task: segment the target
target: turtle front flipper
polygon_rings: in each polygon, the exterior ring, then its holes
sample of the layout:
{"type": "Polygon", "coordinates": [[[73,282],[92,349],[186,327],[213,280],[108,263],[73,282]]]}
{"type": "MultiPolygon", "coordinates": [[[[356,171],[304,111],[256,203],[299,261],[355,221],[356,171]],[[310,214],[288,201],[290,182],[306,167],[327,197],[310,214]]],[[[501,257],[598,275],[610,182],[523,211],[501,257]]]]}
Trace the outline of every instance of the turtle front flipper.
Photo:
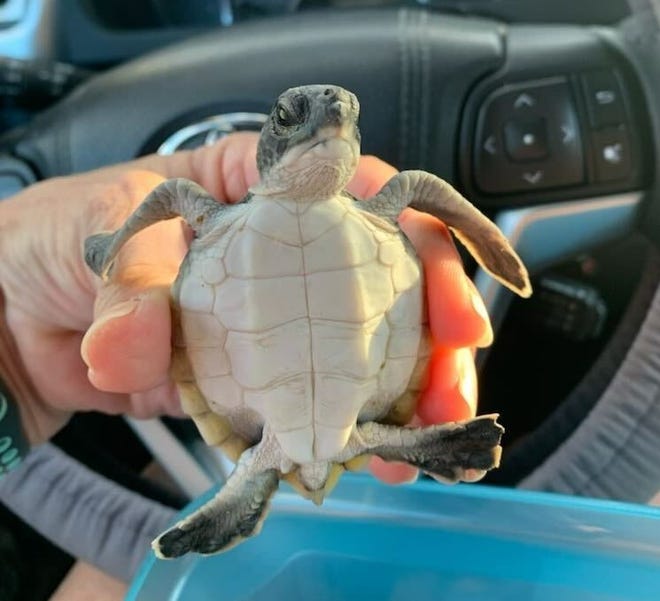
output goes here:
{"type": "Polygon", "coordinates": [[[228,480],[216,496],[192,514],[155,539],[152,544],[155,554],[162,559],[172,559],[191,552],[207,555],[227,550],[244,540],[258,533],[267,514],[269,503],[279,484],[279,473],[275,468],[270,466],[272,454],[264,450],[263,443],[245,451],[228,480]]]}
{"type": "Polygon", "coordinates": [[[376,455],[387,461],[403,462],[416,467],[440,480],[449,483],[454,483],[459,481],[472,482],[479,480],[491,469],[498,467],[501,454],[500,442],[504,429],[497,421],[497,415],[484,415],[469,420],[423,427],[411,428],[385,425],[372,422],[367,422],[358,426],[356,433],[349,443],[352,452],[376,455]]]}
{"type": "Polygon", "coordinates": [[[364,202],[357,203],[360,208],[378,216],[396,220],[403,209],[409,206],[413,208],[433,215],[443,221],[466,247],[482,267],[499,282],[522,297],[530,297],[532,290],[527,271],[521,260],[499,228],[447,182],[428,172],[416,170],[409,170],[395,175],[381,190],[378,194],[364,202]]]}
{"type": "Polygon", "coordinates": [[[135,234],[158,221],[167,220],[182,216],[198,237],[202,235],[215,224],[215,216],[222,212],[235,210],[235,205],[225,205],[218,202],[196,183],[184,178],[173,178],[163,182],[152,191],[128,218],[123,226],[113,233],[101,233],[90,236],[85,241],[84,256],[87,264],[98,276],[105,277],[121,247],[135,234]]]}

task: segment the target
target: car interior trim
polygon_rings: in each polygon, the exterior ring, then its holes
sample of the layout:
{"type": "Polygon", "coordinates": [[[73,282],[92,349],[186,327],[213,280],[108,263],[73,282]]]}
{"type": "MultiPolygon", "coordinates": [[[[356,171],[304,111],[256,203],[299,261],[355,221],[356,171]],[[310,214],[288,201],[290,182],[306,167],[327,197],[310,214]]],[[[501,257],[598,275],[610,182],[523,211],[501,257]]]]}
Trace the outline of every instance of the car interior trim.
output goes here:
{"type": "Polygon", "coordinates": [[[214,143],[222,137],[236,131],[246,129],[258,131],[267,119],[267,114],[254,112],[234,112],[213,116],[179,129],[164,140],[157,149],[157,153],[161,155],[169,155],[178,150],[186,149],[187,145],[198,140],[203,145],[209,145],[214,143]]]}
{"type": "MultiPolygon", "coordinates": [[[[523,260],[532,275],[545,266],[571,255],[588,250],[625,234],[633,229],[643,197],[641,192],[637,191],[609,196],[500,211],[494,220],[523,260]]],[[[474,277],[474,283],[483,297],[495,331],[503,320],[511,298],[510,293],[479,268],[474,277]]]]}
{"type": "Polygon", "coordinates": [[[522,488],[598,498],[616,499],[629,502],[648,503],[657,492],[660,479],[660,449],[657,443],[657,433],[660,427],[660,290],[656,289],[654,298],[634,341],[615,375],[586,418],[580,422],[574,432],[550,456],[518,485],[522,488]]]}

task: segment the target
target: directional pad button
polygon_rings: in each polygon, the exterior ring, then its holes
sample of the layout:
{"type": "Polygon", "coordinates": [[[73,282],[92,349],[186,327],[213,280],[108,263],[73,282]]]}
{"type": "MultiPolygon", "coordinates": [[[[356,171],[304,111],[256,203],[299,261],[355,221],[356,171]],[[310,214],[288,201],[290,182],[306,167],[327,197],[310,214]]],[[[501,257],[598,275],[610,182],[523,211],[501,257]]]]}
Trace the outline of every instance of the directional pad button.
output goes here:
{"type": "Polygon", "coordinates": [[[546,189],[581,184],[585,177],[585,159],[577,114],[568,80],[564,77],[555,77],[526,83],[504,86],[492,92],[483,105],[476,134],[475,173],[476,184],[481,191],[494,194],[520,192],[531,189],[546,189]]]}

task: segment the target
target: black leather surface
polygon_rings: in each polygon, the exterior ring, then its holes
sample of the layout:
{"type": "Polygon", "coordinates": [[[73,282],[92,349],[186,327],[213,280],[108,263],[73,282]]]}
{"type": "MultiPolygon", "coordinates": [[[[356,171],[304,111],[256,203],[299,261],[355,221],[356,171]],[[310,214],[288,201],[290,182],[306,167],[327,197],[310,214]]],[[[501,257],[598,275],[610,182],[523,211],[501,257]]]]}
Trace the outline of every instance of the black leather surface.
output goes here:
{"type": "Polygon", "coordinates": [[[474,81],[497,68],[505,58],[500,26],[494,22],[430,14],[420,10],[356,10],[324,14],[308,13],[242,25],[163,50],[108,72],[81,86],[72,96],[37,119],[17,147],[18,154],[31,162],[43,177],[72,173],[128,159],[140,153],[154,132],[187,114],[206,115],[229,110],[267,110],[276,96],[286,87],[308,83],[338,83],[356,92],[362,104],[363,152],[374,152],[401,168],[414,167],[430,169],[450,179],[454,174],[455,147],[461,110],[468,92],[474,81]]]}

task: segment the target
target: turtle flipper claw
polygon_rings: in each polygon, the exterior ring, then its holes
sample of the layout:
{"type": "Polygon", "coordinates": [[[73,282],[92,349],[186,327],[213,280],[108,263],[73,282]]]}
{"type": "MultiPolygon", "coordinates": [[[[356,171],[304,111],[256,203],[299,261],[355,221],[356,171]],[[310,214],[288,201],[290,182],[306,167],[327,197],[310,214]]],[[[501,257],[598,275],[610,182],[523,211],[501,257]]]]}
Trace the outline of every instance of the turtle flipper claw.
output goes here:
{"type": "Polygon", "coordinates": [[[174,527],[161,535],[152,543],[152,547],[159,558],[176,558],[182,556],[192,549],[196,548],[195,540],[197,532],[196,528],[189,530],[184,530],[178,527],[174,527]]]}
{"type": "Polygon", "coordinates": [[[111,246],[114,240],[114,233],[99,233],[86,238],[84,246],[84,255],[87,265],[93,270],[95,274],[101,277],[105,277],[111,260],[109,255],[111,246]]]}

